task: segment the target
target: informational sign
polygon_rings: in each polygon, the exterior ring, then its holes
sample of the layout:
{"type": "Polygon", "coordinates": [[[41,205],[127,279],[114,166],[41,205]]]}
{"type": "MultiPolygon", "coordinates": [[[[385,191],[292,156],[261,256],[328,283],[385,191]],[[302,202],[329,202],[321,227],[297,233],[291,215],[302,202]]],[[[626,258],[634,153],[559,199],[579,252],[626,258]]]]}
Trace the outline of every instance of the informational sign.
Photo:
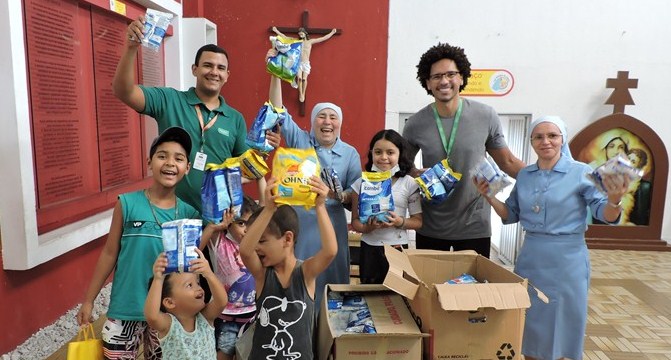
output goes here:
{"type": "Polygon", "coordinates": [[[462,90],[461,95],[468,96],[505,96],[513,89],[514,83],[514,79],[512,75],[509,71],[502,69],[472,69],[470,79],[469,77],[467,86],[462,90]]]}
{"type": "Polygon", "coordinates": [[[102,190],[121,185],[141,180],[144,157],[142,153],[139,114],[124,104],[113,95],[111,85],[118,61],[124,50],[125,33],[127,27],[125,23],[117,20],[116,16],[102,10],[93,10],[92,15],[93,43],[93,57],[95,68],[96,102],[98,121],[98,132],[100,173],[102,190]]]}
{"type": "MultiPolygon", "coordinates": [[[[117,65],[125,46],[126,34],[129,19],[109,10],[74,0],[25,0],[26,52],[30,93],[31,126],[36,185],[38,234],[42,234],[100,212],[113,206],[119,193],[135,190],[146,183],[146,144],[155,134],[148,138],[141,115],[122,103],[113,95],[111,85],[117,65]]],[[[142,72],[136,61],[136,77],[151,85],[164,86],[163,53],[152,53],[150,61],[142,61],[142,72]]],[[[135,16],[147,10],[132,4],[126,4],[126,8],[135,16]]]]}
{"type": "Polygon", "coordinates": [[[77,3],[68,1],[26,0],[26,30],[30,91],[38,201],[38,206],[43,207],[97,193],[100,187],[98,172],[98,155],[92,74],[93,68],[90,63],[82,61],[90,52],[90,22],[88,28],[77,3]]]}

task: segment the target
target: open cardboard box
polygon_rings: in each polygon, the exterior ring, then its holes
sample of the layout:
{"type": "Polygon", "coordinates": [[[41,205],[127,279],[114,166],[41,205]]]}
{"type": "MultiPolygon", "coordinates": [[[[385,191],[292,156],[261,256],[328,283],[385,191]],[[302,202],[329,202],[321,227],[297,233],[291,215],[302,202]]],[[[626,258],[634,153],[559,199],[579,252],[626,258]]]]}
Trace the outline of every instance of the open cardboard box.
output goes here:
{"type": "Polygon", "coordinates": [[[383,285],[410,300],[410,307],[422,331],[431,335],[425,339],[423,349],[424,359],[468,359],[472,360],[489,359],[499,359],[516,360],[521,359],[521,348],[526,309],[530,306],[526,280],[486,258],[472,251],[456,252],[411,249],[401,252],[386,246],[385,252],[390,268],[383,285]],[[451,285],[444,283],[464,273],[472,274],[480,283],[451,285]]]}
{"type": "Polygon", "coordinates": [[[347,360],[351,359],[362,360],[385,359],[415,360],[422,359],[422,337],[429,336],[421,333],[404,300],[401,296],[380,285],[339,285],[329,284],[325,288],[319,316],[319,359],[347,360]],[[365,297],[377,332],[376,334],[357,334],[351,333],[337,334],[328,314],[328,292],[359,292],[365,297]]]}

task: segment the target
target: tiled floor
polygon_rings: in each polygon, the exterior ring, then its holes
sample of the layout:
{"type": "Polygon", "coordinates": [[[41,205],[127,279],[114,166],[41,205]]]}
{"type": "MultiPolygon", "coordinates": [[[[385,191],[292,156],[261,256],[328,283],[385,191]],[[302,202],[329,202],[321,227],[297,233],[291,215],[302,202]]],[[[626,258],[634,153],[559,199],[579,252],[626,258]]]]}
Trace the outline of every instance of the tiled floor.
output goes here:
{"type": "Polygon", "coordinates": [[[651,252],[608,250],[590,250],[592,270],[592,277],[589,296],[589,309],[584,356],[584,360],[671,360],[671,252],[651,252]]]}
{"type": "Polygon", "coordinates": [[[607,250],[591,250],[592,276],[589,298],[589,311],[584,355],[586,360],[671,360],[671,252],[650,252],[607,250]]]}

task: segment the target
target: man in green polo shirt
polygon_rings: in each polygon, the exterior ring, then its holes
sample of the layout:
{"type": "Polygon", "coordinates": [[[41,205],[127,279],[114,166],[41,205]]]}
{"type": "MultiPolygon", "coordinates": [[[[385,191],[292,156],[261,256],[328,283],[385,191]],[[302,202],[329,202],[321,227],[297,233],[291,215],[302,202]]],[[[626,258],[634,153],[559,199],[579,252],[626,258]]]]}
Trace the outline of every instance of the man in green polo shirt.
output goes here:
{"type": "Polygon", "coordinates": [[[135,74],[135,62],[142,37],[144,17],[130,23],[127,32],[126,47],[117,67],[113,82],[113,95],[138,112],[153,117],[158,123],[159,133],[172,126],[180,126],[188,132],[194,145],[190,155],[192,166],[191,170],[178,185],[176,192],[180,198],[202,212],[200,191],[205,163],[221,163],[227,158],[240,155],[248,148],[245,141],[247,131],[244,119],[240,112],[226,104],[224,99],[219,93],[229,77],[228,57],[225,50],[213,44],[205,45],[198,50],[191,72],[196,78],[196,86],[186,91],[179,91],[173,88],[163,87],[145,87],[136,83],[135,74]]]}

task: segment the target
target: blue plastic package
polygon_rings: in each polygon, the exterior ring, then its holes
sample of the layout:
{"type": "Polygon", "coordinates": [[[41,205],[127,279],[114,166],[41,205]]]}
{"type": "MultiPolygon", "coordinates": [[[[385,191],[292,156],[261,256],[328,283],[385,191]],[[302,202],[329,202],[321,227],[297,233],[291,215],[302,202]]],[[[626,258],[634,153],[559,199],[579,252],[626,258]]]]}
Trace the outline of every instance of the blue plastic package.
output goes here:
{"type": "Polygon", "coordinates": [[[493,196],[508,186],[512,184],[512,182],[506,173],[500,170],[500,169],[494,160],[489,157],[483,157],[478,163],[472,171],[472,172],[477,180],[486,180],[488,184],[488,196],[493,196]]]}
{"type": "Polygon", "coordinates": [[[367,223],[370,217],[374,217],[377,221],[388,222],[387,216],[389,211],[394,211],[394,204],[392,194],[392,183],[390,170],[383,172],[362,172],[361,187],[359,194],[359,202],[358,206],[359,214],[359,220],[363,223],[367,223]]]}
{"type": "Polygon", "coordinates": [[[414,179],[418,184],[420,189],[420,193],[423,198],[433,204],[441,203],[451,195],[457,183],[460,181],[462,174],[453,171],[446,159],[444,159],[427,170],[418,177],[414,179]]]}
{"type": "Polygon", "coordinates": [[[145,17],[145,21],[143,31],[144,38],[142,40],[143,45],[157,52],[165,36],[168,27],[174,14],[162,12],[152,9],[147,9],[145,17]]]}
{"type": "Polygon", "coordinates": [[[231,200],[226,179],[226,175],[223,164],[219,165],[210,163],[206,165],[201,191],[202,211],[203,219],[210,222],[217,224],[222,221],[224,211],[228,209],[231,205],[231,200]]]}
{"type": "Polygon", "coordinates": [[[190,261],[197,259],[198,255],[195,250],[199,245],[202,232],[202,220],[196,219],[181,219],[168,222],[162,224],[162,239],[164,251],[168,260],[168,265],[164,273],[177,272],[185,272],[189,271],[190,261]]]}
{"type": "Polygon", "coordinates": [[[271,102],[266,102],[259,110],[256,117],[253,122],[250,129],[247,134],[245,142],[248,146],[266,153],[274,150],[274,147],[269,144],[266,135],[266,131],[270,130],[274,131],[277,127],[282,125],[285,118],[288,114],[285,109],[278,109],[272,106],[271,102]]]}
{"type": "Polygon", "coordinates": [[[223,164],[230,204],[235,219],[239,219],[242,215],[241,212],[244,194],[242,188],[242,175],[239,157],[227,159],[223,164]]]}
{"type": "Polygon", "coordinates": [[[302,41],[297,39],[290,39],[280,36],[271,36],[270,40],[274,48],[278,51],[277,55],[269,58],[266,67],[268,72],[287,82],[291,83],[298,73],[302,48],[302,41]]]}

